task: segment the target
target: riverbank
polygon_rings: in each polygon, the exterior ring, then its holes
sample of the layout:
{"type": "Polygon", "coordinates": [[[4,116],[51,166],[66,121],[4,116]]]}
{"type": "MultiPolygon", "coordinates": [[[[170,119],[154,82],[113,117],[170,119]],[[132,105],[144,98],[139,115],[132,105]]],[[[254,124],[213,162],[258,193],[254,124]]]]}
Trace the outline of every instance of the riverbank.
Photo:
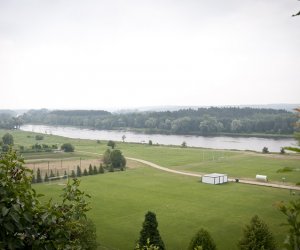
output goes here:
{"type": "Polygon", "coordinates": [[[35,125],[21,125],[21,130],[46,134],[52,134],[72,138],[99,140],[107,140],[122,141],[131,142],[148,144],[150,141],[154,144],[167,145],[175,145],[180,146],[184,141],[188,147],[197,147],[217,149],[242,150],[248,150],[261,152],[264,147],[267,147],[270,152],[280,152],[281,147],[292,147],[296,145],[296,141],[291,138],[265,138],[261,137],[217,136],[180,135],[152,134],[145,134],[122,130],[121,131],[115,130],[94,130],[75,127],[57,126],[35,125]]]}

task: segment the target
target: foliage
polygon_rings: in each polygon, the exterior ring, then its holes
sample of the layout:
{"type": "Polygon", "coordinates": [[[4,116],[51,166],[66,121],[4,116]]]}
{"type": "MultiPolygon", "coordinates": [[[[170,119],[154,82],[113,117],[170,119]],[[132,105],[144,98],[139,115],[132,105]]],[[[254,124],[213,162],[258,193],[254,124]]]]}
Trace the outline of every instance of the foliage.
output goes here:
{"type": "Polygon", "coordinates": [[[159,250],[159,247],[156,246],[152,244],[150,244],[150,240],[148,237],[146,245],[142,246],[138,245],[140,244],[138,242],[134,250],[159,250]]]}
{"type": "Polygon", "coordinates": [[[291,151],[293,151],[299,153],[300,153],[300,148],[290,147],[284,147],[284,149],[291,151]]]}
{"type": "Polygon", "coordinates": [[[253,216],[250,222],[250,225],[246,225],[243,231],[243,238],[238,242],[239,249],[244,250],[251,250],[255,249],[262,250],[260,249],[268,250],[272,250],[276,249],[276,246],[274,238],[268,227],[266,223],[261,220],[256,214],[255,216],[253,216]]]}
{"type": "Polygon", "coordinates": [[[161,238],[161,237],[157,228],[158,227],[158,223],[156,219],[156,214],[152,212],[148,211],[145,216],[145,219],[143,223],[142,229],[140,232],[140,237],[138,242],[139,246],[144,246],[148,244],[149,245],[150,244],[156,247],[160,250],[164,250],[165,248],[164,243],[161,238]]]}
{"type": "Polygon", "coordinates": [[[263,147],[262,152],[263,153],[269,153],[269,151],[267,147],[263,147]]]}
{"type": "Polygon", "coordinates": [[[113,168],[117,168],[124,169],[126,166],[126,160],[124,156],[123,156],[121,151],[119,150],[113,150],[110,154],[110,158],[111,164],[113,168]]]}
{"type": "Polygon", "coordinates": [[[277,173],[291,172],[293,171],[293,168],[289,167],[285,167],[283,168],[282,168],[278,170],[277,169],[277,173]]]}
{"type": "Polygon", "coordinates": [[[288,249],[292,250],[296,249],[300,249],[300,216],[299,218],[300,212],[300,199],[298,198],[297,200],[291,201],[287,205],[282,202],[278,204],[278,208],[287,218],[287,224],[285,224],[285,225],[289,226],[289,234],[285,243],[285,245],[288,249]]]}
{"type": "Polygon", "coordinates": [[[90,163],[88,173],[89,175],[93,175],[94,174],[92,165],[90,163]]]}
{"type": "Polygon", "coordinates": [[[42,135],[36,135],[35,138],[37,140],[43,140],[44,138],[44,136],[42,135]]]}
{"type": "Polygon", "coordinates": [[[109,140],[107,144],[107,146],[110,146],[113,150],[115,148],[116,144],[114,141],[110,140],[109,140]]]}
{"type": "Polygon", "coordinates": [[[170,112],[150,112],[144,113],[140,112],[121,114],[113,114],[103,111],[56,111],[40,110],[30,111],[24,114],[22,118],[26,123],[31,123],[57,125],[66,125],[81,126],[99,129],[120,129],[126,127],[134,129],[159,133],[188,134],[192,133],[195,134],[206,135],[220,133],[261,133],[284,134],[290,134],[294,132],[293,124],[297,120],[293,113],[284,110],[248,108],[222,107],[224,108],[211,107],[209,108],[186,109],[170,112]]]}
{"type": "Polygon", "coordinates": [[[186,148],[187,146],[187,144],[184,140],[181,145],[182,148],[186,148]]]}
{"type": "Polygon", "coordinates": [[[204,250],[216,250],[216,246],[213,239],[212,238],[209,233],[209,232],[203,229],[200,229],[195,235],[190,242],[188,249],[189,250],[199,249],[199,247],[204,250]]]}
{"type": "Polygon", "coordinates": [[[285,154],[285,149],[282,147],[281,146],[280,153],[281,154],[285,154]]]}
{"type": "Polygon", "coordinates": [[[103,156],[103,160],[102,158],[104,164],[107,166],[110,164],[111,164],[110,153],[111,155],[111,151],[112,150],[108,149],[104,152],[103,156]]]}
{"type": "Polygon", "coordinates": [[[36,183],[41,183],[42,181],[41,172],[39,168],[38,167],[37,172],[36,183]]]}
{"type": "Polygon", "coordinates": [[[81,168],[78,164],[76,174],[77,177],[81,177],[82,175],[82,174],[81,168]]]}
{"type": "Polygon", "coordinates": [[[104,169],[102,164],[100,164],[99,170],[99,174],[103,174],[104,173],[104,169]]]}
{"type": "Polygon", "coordinates": [[[61,149],[65,152],[74,152],[75,148],[74,147],[71,143],[64,143],[61,147],[61,149]]]}
{"type": "Polygon", "coordinates": [[[31,171],[23,166],[24,162],[11,148],[8,153],[2,155],[0,159],[0,194],[1,198],[0,203],[0,221],[1,225],[0,230],[0,249],[87,249],[94,249],[97,244],[96,239],[95,228],[91,222],[86,220],[86,212],[90,209],[85,199],[90,196],[79,190],[79,182],[76,178],[65,187],[62,197],[63,202],[54,204],[50,201],[46,204],[39,203],[38,196],[31,186],[31,171]]]}
{"type": "Polygon", "coordinates": [[[148,144],[149,144],[151,147],[153,143],[152,140],[149,140],[148,144]]]}
{"type": "Polygon", "coordinates": [[[12,135],[10,133],[6,133],[2,138],[3,144],[6,145],[12,145],[14,144],[14,140],[12,135]]]}

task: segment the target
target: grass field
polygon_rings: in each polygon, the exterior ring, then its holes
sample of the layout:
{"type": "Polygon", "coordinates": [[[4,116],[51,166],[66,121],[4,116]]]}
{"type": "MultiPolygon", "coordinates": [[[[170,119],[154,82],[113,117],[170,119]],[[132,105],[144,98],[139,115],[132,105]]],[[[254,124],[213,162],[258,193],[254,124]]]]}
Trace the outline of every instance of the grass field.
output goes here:
{"type": "MultiPolygon", "coordinates": [[[[238,183],[230,183],[218,186],[201,184],[197,178],[167,173],[144,166],[131,160],[128,164],[130,169],[123,172],[107,173],[103,175],[90,176],[81,178],[81,188],[92,196],[90,216],[96,224],[98,239],[102,246],[100,249],[133,249],[135,242],[138,238],[145,213],[149,210],[156,213],[159,224],[159,229],[168,250],[186,249],[189,241],[195,232],[202,227],[210,231],[217,244],[218,249],[237,249],[236,244],[242,233],[242,227],[256,214],[268,223],[275,236],[278,243],[282,243],[288,229],[279,225],[285,221],[284,216],[273,205],[280,200],[286,201],[296,197],[290,195],[290,191],[263,187],[250,186],[238,183]]],[[[281,181],[282,176],[292,184],[300,181],[300,157],[295,155],[263,154],[247,152],[214,150],[199,148],[185,148],[166,146],[150,146],[145,144],[123,143],[117,143],[117,148],[121,150],[125,156],[138,158],[150,161],[169,168],[194,172],[208,173],[215,172],[227,173],[231,177],[255,178],[255,174],[266,174],[271,181],[281,181]],[[283,173],[276,173],[284,167],[290,167],[294,171],[283,173]]],[[[102,153],[107,149],[106,142],[99,143],[89,140],[78,140],[49,135],[45,135],[42,143],[60,145],[68,141],[75,146],[76,152],[67,154],[61,153],[23,154],[28,163],[44,164],[48,161],[58,166],[63,161],[73,161],[76,165],[80,159],[87,162],[99,159],[99,157],[86,152],[102,153]]],[[[36,143],[34,133],[15,131],[10,131],[14,137],[16,146],[21,145],[28,147],[36,143]]],[[[46,195],[44,199],[52,198],[59,199],[59,194],[62,187],[58,185],[39,184],[34,186],[38,192],[46,195]]],[[[0,130],[0,138],[7,131],[0,130]]]]}

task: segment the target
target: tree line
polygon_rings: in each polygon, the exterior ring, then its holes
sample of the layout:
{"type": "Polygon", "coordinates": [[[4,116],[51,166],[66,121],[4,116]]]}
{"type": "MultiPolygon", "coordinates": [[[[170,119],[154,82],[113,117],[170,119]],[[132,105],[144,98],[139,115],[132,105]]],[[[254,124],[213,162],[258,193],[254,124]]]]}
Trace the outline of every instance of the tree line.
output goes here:
{"type": "Polygon", "coordinates": [[[50,111],[45,109],[39,110],[31,110],[24,114],[20,119],[25,123],[56,125],[65,125],[85,127],[96,129],[114,130],[115,129],[130,129],[148,133],[181,134],[214,135],[227,133],[234,134],[249,134],[253,133],[276,134],[291,134],[295,131],[293,126],[297,120],[296,114],[283,110],[248,108],[226,107],[209,107],[211,108],[184,109],[176,111],[148,112],[136,112],[121,114],[104,111],[82,110],[68,110],[50,111]]]}

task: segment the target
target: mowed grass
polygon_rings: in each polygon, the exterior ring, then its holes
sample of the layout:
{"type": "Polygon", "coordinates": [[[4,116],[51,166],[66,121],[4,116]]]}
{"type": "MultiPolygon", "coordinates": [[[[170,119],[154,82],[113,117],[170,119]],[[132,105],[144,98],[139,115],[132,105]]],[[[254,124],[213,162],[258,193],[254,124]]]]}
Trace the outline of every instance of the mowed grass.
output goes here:
{"type": "MultiPolygon", "coordinates": [[[[242,229],[250,220],[253,215],[257,214],[268,224],[273,232],[278,243],[282,243],[288,229],[279,225],[285,222],[285,217],[277,210],[274,204],[279,201],[287,201],[299,196],[291,196],[289,190],[284,190],[246,185],[238,183],[230,183],[218,186],[201,184],[197,178],[167,173],[144,166],[139,163],[128,161],[129,166],[135,167],[123,172],[107,173],[103,175],[90,176],[81,178],[81,189],[92,196],[89,216],[94,222],[97,228],[98,239],[101,244],[100,249],[133,249],[143,222],[145,213],[149,210],[156,213],[159,224],[159,229],[168,250],[186,249],[190,240],[197,230],[202,227],[209,230],[216,242],[219,249],[237,249],[236,245],[242,234],[242,229]]],[[[267,174],[271,180],[279,181],[284,174],[291,183],[299,182],[299,156],[291,155],[280,156],[275,154],[265,155],[255,153],[197,148],[183,148],[172,146],[151,146],[144,144],[124,143],[118,142],[117,147],[128,157],[134,157],[147,160],[169,168],[202,173],[221,172],[235,177],[254,178],[256,174],[267,174]],[[291,167],[295,171],[280,174],[276,171],[284,167],[291,167]]],[[[55,144],[59,146],[66,142],[70,142],[75,146],[76,152],[71,154],[57,153],[23,154],[28,161],[58,160],[82,157],[87,159],[95,157],[92,153],[102,154],[107,148],[105,140],[100,143],[92,140],[86,140],[72,139],[50,135],[44,135],[44,141],[35,141],[35,133],[16,131],[10,131],[0,130],[0,137],[7,132],[13,134],[16,146],[21,145],[28,147],[36,143],[55,144]]],[[[58,201],[62,186],[54,184],[40,184],[34,186],[37,191],[46,195],[43,199],[47,201],[50,197],[58,201]]]]}
{"type": "MultiPolygon", "coordinates": [[[[134,157],[150,161],[165,167],[180,170],[203,173],[211,173],[216,172],[228,174],[232,178],[240,178],[255,179],[256,174],[267,175],[270,182],[281,182],[284,177],[285,182],[294,185],[300,181],[300,155],[294,154],[289,155],[253,153],[253,152],[242,151],[216,150],[200,148],[182,148],[174,146],[165,146],[131,143],[127,143],[117,142],[116,148],[121,150],[126,157],[134,157]],[[285,167],[289,167],[294,171],[282,173],[276,172],[285,167]]],[[[108,148],[106,140],[98,143],[94,140],[87,140],[73,139],[50,135],[44,135],[44,140],[40,141],[35,140],[36,133],[19,131],[9,131],[14,136],[16,146],[21,145],[28,147],[36,143],[44,143],[49,145],[56,144],[60,147],[63,143],[70,142],[75,146],[76,153],[60,153],[23,154],[24,158],[29,160],[40,159],[45,159],[60,160],[65,158],[84,159],[95,158],[95,155],[89,153],[102,154],[108,148]]],[[[0,138],[8,131],[0,129],[0,138]]]]}
{"type": "MultiPolygon", "coordinates": [[[[287,190],[283,190],[270,188],[245,185],[238,183],[230,183],[222,185],[209,185],[200,183],[197,178],[182,176],[163,172],[145,167],[140,167],[122,172],[107,173],[102,175],[90,176],[81,178],[81,189],[92,196],[91,201],[91,210],[88,215],[96,223],[98,239],[101,245],[100,249],[133,249],[143,222],[145,213],[150,210],[156,213],[159,225],[159,230],[167,248],[175,250],[186,249],[190,240],[196,231],[202,227],[208,230],[214,238],[219,249],[237,249],[237,243],[242,234],[242,229],[250,220],[252,216],[256,214],[268,224],[278,243],[282,243],[288,230],[280,224],[285,222],[285,217],[277,209],[275,205],[278,201],[287,201],[293,198],[287,190]]],[[[33,185],[37,191],[46,195],[45,200],[50,198],[59,199],[62,187],[58,185],[33,185]]]]}

